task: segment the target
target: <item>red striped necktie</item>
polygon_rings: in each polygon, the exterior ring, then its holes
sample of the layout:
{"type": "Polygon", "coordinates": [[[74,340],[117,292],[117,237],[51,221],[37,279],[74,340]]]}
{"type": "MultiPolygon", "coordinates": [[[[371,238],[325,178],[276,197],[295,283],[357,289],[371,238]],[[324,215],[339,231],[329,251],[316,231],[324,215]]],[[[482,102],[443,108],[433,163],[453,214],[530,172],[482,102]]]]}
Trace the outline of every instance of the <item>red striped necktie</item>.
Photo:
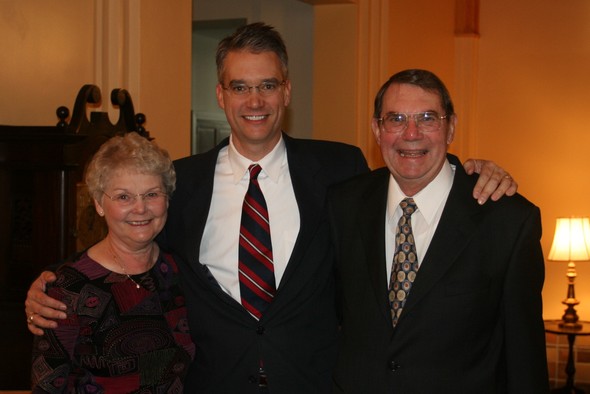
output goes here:
{"type": "Polygon", "coordinates": [[[248,189],[244,199],[241,220],[239,246],[239,262],[238,266],[240,286],[241,302],[245,309],[256,319],[260,319],[262,315],[272,300],[276,290],[271,239],[267,206],[257,178],[261,170],[260,164],[252,164],[249,168],[250,180],[248,189]]]}

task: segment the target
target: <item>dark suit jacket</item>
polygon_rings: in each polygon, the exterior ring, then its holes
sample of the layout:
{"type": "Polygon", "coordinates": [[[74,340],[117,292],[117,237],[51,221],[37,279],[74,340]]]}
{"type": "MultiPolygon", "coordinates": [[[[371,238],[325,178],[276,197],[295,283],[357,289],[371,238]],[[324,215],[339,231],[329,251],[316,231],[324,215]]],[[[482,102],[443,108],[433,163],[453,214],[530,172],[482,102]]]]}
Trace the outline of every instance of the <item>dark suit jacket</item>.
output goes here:
{"type": "Polygon", "coordinates": [[[263,360],[271,393],[317,393],[329,391],[336,353],[337,320],[334,302],[333,260],[325,211],[325,197],[328,186],[369,169],[359,148],[339,143],[294,139],[284,135],[290,172],[300,215],[300,231],[291,257],[272,304],[259,322],[252,318],[238,302],[222,291],[206,268],[199,261],[199,248],[211,201],[215,166],[219,150],[227,144],[227,140],[210,152],[175,161],[178,180],[176,191],[171,199],[167,224],[158,240],[163,247],[175,253],[183,278],[191,332],[196,348],[196,356],[185,385],[187,393],[257,393],[257,375],[261,360],[263,360]]]}
{"type": "Polygon", "coordinates": [[[338,300],[341,305],[341,333],[335,378],[335,391],[349,393],[424,393],[523,393],[538,394],[548,392],[548,380],[543,321],[541,292],[544,279],[544,262],[540,244],[541,228],[539,209],[519,195],[480,205],[471,197],[476,178],[468,176],[456,158],[448,156],[457,166],[453,185],[441,218],[397,325],[393,329],[388,305],[386,267],[384,234],[389,171],[385,168],[360,176],[333,189],[328,198],[330,206],[329,214],[336,246],[338,300]]]}

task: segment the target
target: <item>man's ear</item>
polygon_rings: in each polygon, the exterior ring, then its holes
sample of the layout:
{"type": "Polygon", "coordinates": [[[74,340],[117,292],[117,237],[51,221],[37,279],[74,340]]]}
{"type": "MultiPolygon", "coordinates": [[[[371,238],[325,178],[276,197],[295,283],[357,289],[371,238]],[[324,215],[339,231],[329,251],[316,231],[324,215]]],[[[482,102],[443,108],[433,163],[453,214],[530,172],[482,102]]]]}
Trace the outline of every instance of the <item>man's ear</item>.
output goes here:
{"type": "Polygon", "coordinates": [[[375,118],[374,117],[372,118],[371,127],[372,131],[374,135],[376,141],[378,145],[380,145],[381,129],[379,126],[379,121],[375,118]]]}
{"type": "Polygon", "coordinates": [[[286,108],[289,104],[291,99],[291,85],[290,80],[287,79],[283,87],[283,95],[284,105],[286,108]]]}
{"type": "Polygon", "coordinates": [[[454,140],[455,133],[457,121],[457,119],[456,115],[452,115],[448,122],[447,137],[447,145],[450,145],[454,140]]]}
{"type": "Polygon", "coordinates": [[[223,88],[219,82],[216,86],[216,94],[218,105],[221,109],[225,109],[225,106],[223,92],[223,88]]]}

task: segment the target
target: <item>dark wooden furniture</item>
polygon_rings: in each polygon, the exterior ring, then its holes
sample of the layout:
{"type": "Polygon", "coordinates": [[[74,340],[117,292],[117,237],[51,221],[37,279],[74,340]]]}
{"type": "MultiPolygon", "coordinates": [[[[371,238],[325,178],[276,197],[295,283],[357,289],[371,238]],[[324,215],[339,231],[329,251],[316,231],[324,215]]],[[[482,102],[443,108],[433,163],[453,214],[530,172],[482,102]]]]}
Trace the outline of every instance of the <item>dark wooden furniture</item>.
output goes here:
{"type": "Polygon", "coordinates": [[[143,126],[145,116],[135,113],[130,95],[125,89],[115,89],[111,92],[110,103],[119,109],[119,118],[115,125],[111,123],[107,113],[94,111],[101,103],[101,91],[96,85],[85,85],[80,90],[75,100],[70,122],[68,107],[58,107],[57,112],[58,120],[56,126],[16,126],[0,125],[0,352],[0,389],[17,389],[29,387],[31,336],[26,328],[24,309],[24,301],[29,284],[46,266],[60,262],[78,250],[86,248],[101,237],[105,230],[105,225],[90,206],[91,200],[86,194],[82,183],[84,167],[99,146],[113,135],[133,131],[149,137],[143,126]]]}
{"type": "Polygon", "coordinates": [[[566,385],[564,387],[555,389],[551,391],[552,393],[583,394],[586,392],[579,388],[575,387],[575,374],[576,370],[575,366],[573,349],[576,337],[577,336],[590,335],[590,322],[586,321],[579,321],[577,322],[583,326],[580,328],[572,328],[559,326],[563,322],[560,320],[546,320],[544,323],[546,332],[558,335],[566,335],[568,340],[568,359],[565,370],[567,377],[566,385]]]}

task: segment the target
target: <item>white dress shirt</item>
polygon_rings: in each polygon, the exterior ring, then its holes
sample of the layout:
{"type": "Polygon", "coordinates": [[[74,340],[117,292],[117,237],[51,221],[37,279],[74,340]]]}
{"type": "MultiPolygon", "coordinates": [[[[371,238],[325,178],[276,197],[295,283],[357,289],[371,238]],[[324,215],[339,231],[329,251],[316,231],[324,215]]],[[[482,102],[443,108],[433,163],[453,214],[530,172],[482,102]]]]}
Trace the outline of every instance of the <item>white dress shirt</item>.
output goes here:
{"type": "Polygon", "coordinates": [[[386,248],[386,260],[387,280],[390,280],[395,250],[395,240],[397,224],[403,212],[399,204],[405,197],[412,197],[417,206],[417,211],[412,214],[411,219],[412,228],[417,252],[418,263],[419,267],[422,262],[439,222],[453,182],[455,169],[447,160],[434,180],[414,196],[407,196],[402,192],[394,178],[390,176],[388,192],[385,230],[386,248]]]}
{"type": "Polygon", "coordinates": [[[262,170],[258,177],[260,187],[267,203],[273,252],[275,279],[278,288],[299,232],[300,222],[299,212],[290,176],[285,145],[282,138],[272,151],[261,160],[253,162],[238,153],[230,136],[230,144],[220,150],[215,169],[212,201],[204,232],[199,254],[200,262],[207,266],[223,290],[240,302],[240,288],[238,276],[238,262],[239,234],[243,200],[249,185],[248,167],[254,163],[260,164],[262,170]]]}

